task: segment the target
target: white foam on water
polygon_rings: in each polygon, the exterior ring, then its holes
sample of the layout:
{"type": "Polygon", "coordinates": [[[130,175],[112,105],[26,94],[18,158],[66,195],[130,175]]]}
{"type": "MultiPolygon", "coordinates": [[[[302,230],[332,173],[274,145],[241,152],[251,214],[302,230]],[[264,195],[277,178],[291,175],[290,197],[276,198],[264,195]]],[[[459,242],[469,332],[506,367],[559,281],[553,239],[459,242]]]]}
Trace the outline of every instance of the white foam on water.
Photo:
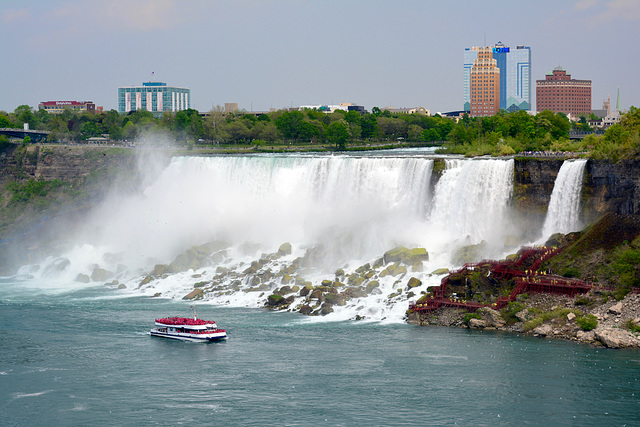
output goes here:
{"type": "MultiPolygon", "coordinates": [[[[275,274],[314,247],[322,247],[322,255],[296,273],[317,287],[323,280],[336,280],[334,272],[341,267],[347,275],[338,279],[343,281],[361,265],[372,263],[395,246],[424,247],[429,251],[429,261],[423,263],[423,272],[410,270],[402,276],[377,277],[384,267],[375,270],[379,285],[369,296],[349,299],[344,306],[334,305],[334,311],[312,321],[342,321],[358,317],[383,322],[401,322],[410,298],[407,282],[412,275],[422,281],[422,285],[410,290],[416,298],[430,286],[438,285],[442,277],[429,274],[437,268],[454,267],[450,256],[460,246],[486,242],[486,256],[504,253],[504,237],[509,231],[510,221],[508,208],[513,189],[513,160],[483,159],[479,160],[449,159],[436,186],[432,189],[433,158],[418,156],[391,157],[327,155],[323,156],[234,156],[174,158],[147,187],[133,195],[112,197],[82,224],[84,232],[76,248],[60,257],[47,259],[38,267],[24,267],[20,274],[33,275],[37,287],[44,282],[63,291],[76,287],[97,286],[95,281],[85,284],[75,281],[79,274],[91,276],[96,267],[113,272],[112,280],[125,285],[127,289],[117,290],[120,295],[144,295],[180,299],[192,290],[196,282],[215,283],[203,302],[240,307],[263,307],[268,295],[281,285],[275,274]],[[205,267],[155,278],[141,286],[141,281],[156,264],[167,264],[190,247],[212,241],[229,242],[223,259],[205,267]],[[260,271],[270,270],[273,274],[266,290],[259,290],[250,282],[253,276],[240,274],[263,254],[274,253],[284,241],[292,244],[293,254],[267,262],[260,271]],[[217,267],[223,267],[236,275],[218,278],[217,267]]],[[[304,297],[297,296],[291,308],[303,303],[304,297]]]]}

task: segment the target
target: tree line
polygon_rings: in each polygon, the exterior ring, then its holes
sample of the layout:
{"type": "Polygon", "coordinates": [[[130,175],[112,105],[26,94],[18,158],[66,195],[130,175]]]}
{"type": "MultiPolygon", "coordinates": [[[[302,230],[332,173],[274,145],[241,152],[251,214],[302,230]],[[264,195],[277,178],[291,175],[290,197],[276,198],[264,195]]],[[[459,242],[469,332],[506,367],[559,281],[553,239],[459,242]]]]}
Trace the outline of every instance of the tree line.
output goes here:
{"type": "MultiPolygon", "coordinates": [[[[258,115],[241,111],[227,114],[219,105],[204,115],[193,109],[172,113],[168,112],[157,118],[150,112],[142,110],[124,114],[114,110],[102,112],[76,112],[69,109],[60,114],[51,114],[44,110],[37,110],[22,104],[11,113],[0,111],[0,127],[22,128],[23,123],[29,123],[30,129],[50,131],[49,141],[54,142],[82,142],[108,133],[111,140],[133,142],[150,133],[167,134],[180,144],[223,144],[272,145],[331,144],[340,149],[346,149],[350,144],[394,141],[424,143],[445,142],[444,152],[471,154],[511,154],[528,150],[571,149],[585,149],[582,145],[569,145],[568,139],[570,128],[585,130],[582,121],[571,123],[564,114],[545,111],[532,115],[524,111],[509,112],[503,111],[489,117],[471,117],[466,114],[459,120],[434,115],[393,113],[374,107],[370,113],[338,110],[330,114],[315,109],[274,111],[258,115]]],[[[601,140],[610,143],[617,138],[623,140],[628,152],[632,143],[627,133],[628,124],[638,121],[638,109],[631,107],[619,127],[613,126],[601,140]]],[[[597,145],[600,140],[594,137],[586,139],[590,145],[597,145]]]]}

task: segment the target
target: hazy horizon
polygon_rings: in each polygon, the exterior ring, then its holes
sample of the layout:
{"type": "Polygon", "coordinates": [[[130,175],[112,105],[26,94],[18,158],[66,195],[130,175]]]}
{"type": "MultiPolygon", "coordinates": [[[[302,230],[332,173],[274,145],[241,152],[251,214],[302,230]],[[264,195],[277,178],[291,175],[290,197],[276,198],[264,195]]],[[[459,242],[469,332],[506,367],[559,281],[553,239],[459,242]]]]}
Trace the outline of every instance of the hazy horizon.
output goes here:
{"type": "Polygon", "coordinates": [[[204,112],[228,102],[238,103],[240,109],[255,111],[320,104],[355,103],[369,110],[373,107],[425,107],[433,113],[463,109],[463,48],[500,42],[508,46],[525,45],[532,49],[532,104],[535,108],[535,82],[559,65],[575,78],[592,80],[592,109],[601,109],[603,99],[610,95],[613,108],[619,87],[623,111],[636,103],[640,87],[636,41],[639,34],[640,2],[633,0],[601,0],[513,2],[499,0],[450,2],[410,0],[402,3],[374,1],[239,0],[235,1],[115,0],[109,2],[70,0],[8,0],[0,4],[0,34],[11,47],[5,51],[0,90],[0,110],[11,111],[24,103],[36,108],[40,101],[92,101],[106,110],[117,109],[117,88],[153,80],[191,89],[191,107],[204,112]]]}

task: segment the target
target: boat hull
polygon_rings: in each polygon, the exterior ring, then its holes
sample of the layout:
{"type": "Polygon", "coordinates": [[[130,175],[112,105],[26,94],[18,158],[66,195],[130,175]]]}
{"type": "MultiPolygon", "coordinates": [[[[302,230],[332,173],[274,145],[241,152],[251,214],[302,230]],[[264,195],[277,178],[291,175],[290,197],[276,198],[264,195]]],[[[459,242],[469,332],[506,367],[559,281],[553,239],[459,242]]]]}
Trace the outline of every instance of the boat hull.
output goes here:
{"type": "Polygon", "coordinates": [[[226,332],[208,334],[202,337],[200,336],[193,336],[196,334],[177,333],[173,333],[163,332],[153,329],[149,332],[151,336],[191,342],[212,342],[226,340],[227,338],[226,332]]]}

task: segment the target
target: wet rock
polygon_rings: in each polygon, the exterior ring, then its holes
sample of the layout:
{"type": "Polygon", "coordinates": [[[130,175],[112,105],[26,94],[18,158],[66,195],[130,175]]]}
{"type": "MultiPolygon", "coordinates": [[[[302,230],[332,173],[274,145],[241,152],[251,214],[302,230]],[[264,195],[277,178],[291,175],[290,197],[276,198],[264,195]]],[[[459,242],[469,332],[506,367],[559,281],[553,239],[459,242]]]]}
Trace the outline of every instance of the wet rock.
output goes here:
{"type": "Polygon", "coordinates": [[[125,284],[119,284],[117,288],[118,289],[125,289],[127,288],[125,284]]]}
{"type": "Polygon", "coordinates": [[[440,268],[435,270],[430,274],[437,275],[449,274],[450,272],[451,271],[447,268],[440,268]]]}
{"type": "Polygon", "coordinates": [[[365,290],[367,294],[373,293],[372,292],[373,290],[379,287],[380,283],[376,280],[377,281],[372,281],[367,284],[365,290]]]}
{"type": "Polygon", "coordinates": [[[157,264],[149,274],[149,276],[155,277],[156,278],[168,273],[169,271],[169,266],[165,264],[157,264]]]}
{"type": "Polygon", "coordinates": [[[324,302],[321,307],[320,312],[322,315],[326,315],[332,313],[334,310],[332,304],[324,302]]]}
{"type": "Polygon", "coordinates": [[[453,252],[452,259],[453,264],[462,264],[479,261],[482,257],[482,255],[485,251],[487,244],[484,240],[482,242],[476,245],[472,245],[464,246],[453,252]]]}
{"type": "Polygon", "coordinates": [[[284,286],[282,287],[273,293],[279,295],[283,295],[282,296],[293,292],[293,289],[289,286],[284,286]]]}
{"type": "Polygon", "coordinates": [[[201,289],[195,289],[181,299],[185,300],[191,300],[200,299],[203,297],[204,291],[201,289]]]}
{"type": "Polygon", "coordinates": [[[359,267],[355,270],[356,273],[361,274],[371,269],[371,267],[369,263],[367,263],[359,267]]]}
{"type": "Polygon", "coordinates": [[[319,299],[321,298],[323,294],[321,289],[315,289],[310,293],[309,298],[312,299],[319,299]]]}
{"type": "Polygon", "coordinates": [[[348,283],[353,286],[360,286],[365,280],[365,278],[361,276],[357,275],[353,275],[349,277],[349,279],[348,283]]]}
{"type": "Polygon", "coordinates": [[[278,254],[279,256],[283,256],[290,255],[292,252],[292,247],[290,243],[288,242],[286,242],[281,245],[278,250],[278,254]]]}
{"type": "Polygon", "coordinates": [[[422,284],[422,282],[418,279],[414,277],[411,277],[409,280],[407,285],[409,289],[421,286],[422,284]]]}
{"type": "Polygon", "coordinates": [[[342,306],[346,305],[346,301],[345,296],[344,294],[326,294],[325,304],[337,305],[342,306]]]}
{"type": "Polygon", "coordinates": [[[67,267],[71,264],[69,260],[65,258],[58,258],[43,269],[43,276],[47,276],[52,273],[64,271],[67,267]]]}
{"type": "Polygon", "coordinates": [[[335,276],[337,277],[341,277],[345,275],[345,271],[342,269],[338,269],[337,271],[336,269],[335,276]]]}
{"type": "Polygon", "coordinates": [[[271,307],[275,307],[284,303],[285,298],[281,295],[275,294],[273,294],[268,296],[266,305],[271,307]]]}
{"type": "Polygon", "coordinates": [[[401,262],[408,265],[412,265],[416,263],[429,260],[429,255],[425,248],[417,248],[409,249],[405,247],[398,247],[384,253],[383,259],[385,264],[392,263],[396,263],[401,262]]]}
{"type": "Polygon", "coordinates": [[[384,262],[385,264],[392,263],[396,263],[402,261],[402,257],[407,257],[409,249],[405,247],[397,247],[393,249],[386,252],[383,256],[384,262]]]}
{"type": "Polygon", "coordinates": [[[304,315],[309,315],[312,313],[313,309],[312,307],[306,304],[301,307],[300,306],[299,312],[304,315]]]}
{"type": "Polygon", "coordinates": [[[77,275],[75,279],[76,282],[84,283],[88,283],[92,280],[91,279],[88,275],[80,273],[80,274],[77,275]]]}
{"type": "Polygon", "coordinates": [[[94,281],[98,282],[105,281],[112,277],[113,277],[113,273],[107,270],[97,267],[99,268],[95,268],[91,276],[91,280],[94,281]]]}
{"type": "Polygon", "coordinates": [[[299,295],[302,296],[306,296],[312,291],[313,287],[309,285],[306,285],[300,289],[299,295]]]}

